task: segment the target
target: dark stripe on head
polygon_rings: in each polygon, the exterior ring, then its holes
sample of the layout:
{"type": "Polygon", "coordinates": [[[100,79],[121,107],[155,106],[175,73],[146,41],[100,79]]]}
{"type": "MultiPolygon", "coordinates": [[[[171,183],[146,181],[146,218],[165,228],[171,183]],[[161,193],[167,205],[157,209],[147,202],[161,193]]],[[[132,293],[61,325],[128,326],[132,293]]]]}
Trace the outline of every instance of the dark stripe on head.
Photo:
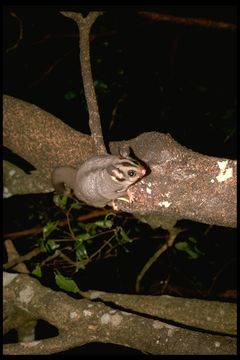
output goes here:
{"type": "Polygon", "coordinates": [[[120,163],[122,165],[128,167],[137,167],[140,165],[138,163],[132,162],[124,161],[120,163]]]}
{"type": "Polygon", "coordinates": [[[123,182],[127,179],[123,178],[119,178],[115,176],[115,179],[120,182],[123,182]]]}

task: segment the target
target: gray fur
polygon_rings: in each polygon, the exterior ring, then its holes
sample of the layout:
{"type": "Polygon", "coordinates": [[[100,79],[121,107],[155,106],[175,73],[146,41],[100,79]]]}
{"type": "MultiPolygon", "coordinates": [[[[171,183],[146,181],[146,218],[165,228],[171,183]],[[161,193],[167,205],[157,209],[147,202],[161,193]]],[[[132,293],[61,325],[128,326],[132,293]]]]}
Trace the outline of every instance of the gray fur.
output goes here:
{"type": "Polygon", "coordinates": [[[70,167],[61,167],[54,170],[52,178],[54,187],[58,192],[62,192],[64,182],[74,191],[75,196],[80,200],[90,205],[97,207],[103,207],[112,201],[127,194],[128,187],[136,182],[145,175],[145,171],[143,167],[134,160],[130,158],[123,158],[120,156],[116,156],[107,154],[94,156],[85,161],[77,170],[70,167]],[[134,170],[135,175],[130,176],[128,172],[130,170],[134,170]]]}

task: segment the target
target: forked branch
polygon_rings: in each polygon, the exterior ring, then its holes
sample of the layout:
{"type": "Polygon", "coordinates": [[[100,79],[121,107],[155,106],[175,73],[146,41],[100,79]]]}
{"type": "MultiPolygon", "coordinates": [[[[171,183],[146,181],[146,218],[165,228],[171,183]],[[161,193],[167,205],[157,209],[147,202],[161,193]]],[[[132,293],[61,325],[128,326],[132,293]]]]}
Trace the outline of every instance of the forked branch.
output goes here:
{"type": "Polygon", "coordinates": [[[101,12],[91,12],[84,18],[81,13],[69,12],[61,12],[61,14],[72,19],[77,23],[79,30],[79,41],[81,70],[82,76],[85,95],[89,114],[89,125],[92,137],[95,145],[96,151],[99,154],[106,154],[107,152],[104,142],[99,112],[95,91],[93,81],[90,59],[90,49],[89,45],[90,41],[90,34],[91,28],[98,16],[104,14],[101,12]]]}

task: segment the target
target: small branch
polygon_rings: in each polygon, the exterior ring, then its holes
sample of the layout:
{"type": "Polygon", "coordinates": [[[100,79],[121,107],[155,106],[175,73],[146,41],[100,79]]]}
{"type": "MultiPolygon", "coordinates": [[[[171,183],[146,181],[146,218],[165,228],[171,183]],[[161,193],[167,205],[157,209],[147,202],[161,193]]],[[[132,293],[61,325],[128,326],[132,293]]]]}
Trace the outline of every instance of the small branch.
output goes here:
{"type": "Polygon", "coordinates": [[[10,47],[6,50],[7,53],[17,48],[22,40],[23,38],[23,26],[22,21],[15,13],[10,11],[10,15],[15,18],[17,19],[19,27],[19,35],[17,40],[15,44],[10,47]]]}
{"type": "Polygon", "coordinates": [[[85,94],[89,115],[89,126],[91,131],[91,135],[94,141],[96,150],[99,155],[101,153],[106,154],[107,152],[103,139],[102,130],[99,112],[93,81],[91,68],[90,55],[89,45],[90,41],[90,31],[93,24],[99,15],[104,14],[101,12],[90,12],[85,19],[80,13],[68,12],[61,12],[61,14],[72,19],[77,23],[79,30],[79,42],[80,54],[81,70],[85,94]]]}
{"type": "Polygon", "coordinates": [[[4,269],[8,269],[17,264],[22,263],[31,259],[31,258],[36,256],[40,254],[41,252],[42,251],[38,248],[36,248],[26,254],[18,257],[18,258],[13,259],[9,261],[5,264],[3,266],[4,269]]]}
{"type": "Polygon", "coordinates": [[[135,288],[137,293],[141,292],[140,291],[140,283],[145,274],[149,269],[157,260],[160,256],[164,252],[170,247],[171,247],[176,239],[177,235],[184,230],[179,228],[174,228],[169,231],[168,239],[167,237],[165,244],[158,249],[151,258],[149,258],[147,262],[142,269],[137,277],[136,282],[135,288]]]}
{"type": "Polygon", "coordinates": [[[208,28],[214,28],[222,30],[236,30],[237,26],[233,24],[219,21],[215,21],[207,19],[202,18],[182,17],[165,14],[158,13],[156,12],[151,12],[139,11],[138,14],[154,21],[166,22],[170,22],[187,26],[192,26],[194,25],[203,27],[208,28]]]}
{"type": "MultiPolygon", "coordinates": [[[[36,235],[42,232],[43,231],[43,227],[41,226],[37,226],[39,227],[35,227],[28,229],[24,230],[5,234],[4,237],[7,238],[15,239],[20,237],[32,235],[36,235]]],[[[95,210],[87,214],[82,215],[78,216],[76,220],[79,221],[85,221],[96,218],[97,217],[103,216],[113,211],[110,209],[102,209],[100,210],[95,210]]],[[[68,224],[68,220],[64,219],[59,222],[58,227],[62,227],[68,224]]]]}
{"type": "Polygon", "coordinates": [[[11,262],[15,262],[18,264],[12,269],[15,270],[21,273],[29,273],[29,271],[24,263],[19,263],[19,260],[20,256],[15,247],[11,239],[7,239],[4,243],[5,247],[8,257],[8,263],[11,262]]]}

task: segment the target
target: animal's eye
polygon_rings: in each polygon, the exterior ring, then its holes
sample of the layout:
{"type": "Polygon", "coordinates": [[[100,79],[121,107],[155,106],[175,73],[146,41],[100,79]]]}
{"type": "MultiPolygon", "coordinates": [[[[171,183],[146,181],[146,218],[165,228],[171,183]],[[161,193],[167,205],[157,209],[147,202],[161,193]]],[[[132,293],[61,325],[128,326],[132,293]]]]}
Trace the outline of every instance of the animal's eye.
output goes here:
{"type": "Polygon", "coordinates": [[[130,177],[132,177],[136,176],[136,171],[132,170],[130,170],[127,172],[130,177]]]}

